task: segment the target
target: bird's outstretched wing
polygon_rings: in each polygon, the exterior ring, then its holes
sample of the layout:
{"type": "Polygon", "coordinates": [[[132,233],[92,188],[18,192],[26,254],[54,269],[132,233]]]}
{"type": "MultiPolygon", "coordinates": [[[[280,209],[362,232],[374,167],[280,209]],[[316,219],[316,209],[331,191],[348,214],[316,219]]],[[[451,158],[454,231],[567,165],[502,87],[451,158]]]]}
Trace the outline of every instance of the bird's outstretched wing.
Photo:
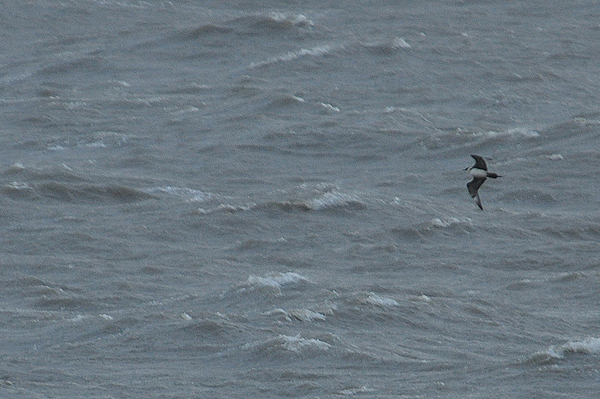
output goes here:
{"type": "Polygon", "coordinates": [[[483,208],[478,192],[478,190],[482,184],[483,184],[486,179],[487,178],[475,178],[468,183],[467,182],[467,186],[469,193],[475,200],[480,209],[483,210],[483,208]]]}
{"type": "Polygon", "coordinates": [[[478,155],[472,154],[470,155],[475,159],[475,163],[474,168],[485,170],[487,171],[487,166],[485,161],[483,157],[478,155]]]}

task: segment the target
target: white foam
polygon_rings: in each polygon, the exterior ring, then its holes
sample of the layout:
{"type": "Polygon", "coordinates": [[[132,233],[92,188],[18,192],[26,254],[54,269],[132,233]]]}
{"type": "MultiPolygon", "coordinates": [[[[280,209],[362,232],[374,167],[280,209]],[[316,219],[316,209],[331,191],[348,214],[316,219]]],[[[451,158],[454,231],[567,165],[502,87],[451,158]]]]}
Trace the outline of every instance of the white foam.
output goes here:
{"type": "Polygon", "coordinates": [[[108,147],[104,142],[100,141],[95,141],[97,142],[93,142],[85,144],[85,147],[92,148],[106,148],[108,147]]]}
{"type": "Polygon", "coordinates": [[[77,315],[69,319],[67,319],[68,321],[73,322],[75,323],[80,322],[86,318],[88,317],[80,314],[77,315]]]}
{"type": "Polygon", "coordinates": [[[311,322],[315,320],[326,321],[326,316],[320,313],[313,311],[309,309],[296,309],[290,311],[288,315],[289,318],[294,319],[305,322],[311,322]]]}
{"type": "MultiPolygon", "coordinates": [[[[222,203],[217,206],[213,208],[208,209],[202,208],[198,208],[195,212],[199,214],[210,214],[216,212],[223,212],[232,213],[248,211],[252,209],[256,204],[252,204],[244,206],[240,205],[235,205],[224,203],[222,203]]],[[[189,199],[188,202],[192,202],[189,199]]]]}
{"type": "Polygon", "coordinates": [[[290,336],[281,334],[276,337],[263,341],[256,341],[243,345],[243,349],[250,350],[257,350],[261,353],[274,349],[282,349],[290,352],[299,353],[305,350],[312,350],[327,351],[332,345],[326,342],[317,339],[311,338],[310,339],[304,338],[299,334],[294,336],[290,336]]]}
{"type": "Polygon", "coordinates": [[[412,48],[410,44],[406,42],[405,38],[395,37],[392,42],[392,46],[394,49],[398,49],[400,48],[404,49],[408,49],[412,48]]]}
{"type": "Polygon", "coordinates": [[[341,193],[334,191],[330,192],[327,192],[318,198],[310,200],[307,204],[310,209],[317,210],[321,210],[344,206],[355,203],[361,203],[358,197],[351,195],[341,193]]]}
{"type": "Polygon", "coordinates": [[[6,185],[7,188],[15,190],[32,190],[33,188],[28,184],[24,182],[20,182],[12,181],[6,185]]]}
{"type": "Polygon", "coordinates": [[[427,303],[431,303],[432,301],[432,299],[428,296],[424,294],[421,295],[416,298],[416,299],[423,302],[427,303]]]}
{"type": "Polygon", "coordinates": [[[327,103],[319,102],[319,105],[327,110],[327,111],[340,112],[340,108],[339,108],[327,103]]]}
{"type": "Polygon", "coordinates": [[[180,316],[183,320],[188,321],[192,320],[193,318],[188,314],[184,312],[180,316]]]}
{"type": "Polygon", "coordinates": [[[281,335],[277,338],[282,341],[282,345],[285,350],[291,351],[297,353],[301,352],[301,350],[305,348],[321,350],[328,350],[331,346],[331,345],[323,341],[316,339],[310,339],[302,338],[299,334],[295,336],[291,336],[281,335]]]}
{"type": "Polygon", "coordinates": [[[397,301],[392,298],[387,297],[378,295],[374,293],[370,293],[368,297],[364,300],[365,303],[374,305],[382,307],[395,307],[400,305],[397,301]]]}
{"type": "Polygon", "coordinates": [[[327,45],[323,46],[317,46],[313,48],[307,49],[301,49],[297,51],[291,51],[286,53],[282,55],[270,58],[264,61],[254,62],[250,64],[250,68],[260,67],[272,64],[279,62],[286,62],[298,59],[299,58],[307,56],[315,57],[324,55],[329,53],[332,47],[327,45]]]}
{"type": "Polygon", "coordinates": [[[171,113],[174,115],[180,115],[197,112],[199,111],[199,108],[192,106],[186,106],[171,113]]]}
{"type": "Polygon", "coordinates": [[[151,194],[156,193],[164,193],[169,195],[176,196],[184,198],[188,202],[203,202],[213,197],[212,194],[186,187],[164,186],[161,186],[150,189],[146,191],[151,194]]]}
{"type": "Polygon", "coordinates": [[[302,14],[286,14],[279,12],[272,12],[269,14],[269,18],[276,22],[288,22],[296,26],[313,26],[314,22],[302,14]]]}
{"type": "Polygon", "coordinates": [[[590,337],[580,341],[571,341],[561,345],[555,346],[554,345],[543,351],[537,353],[537,355],[545,355],[557,359],[562,359],[566,355],[570,353],[596,354],[600,354],[600,338],[596,337],[590,337]]]}
{"type": "Polygon", "coordinates": [[[265,287],[274,288],[280,290],[282,286],[295,284],[308,281],[305,277],[297,273],[291,272],[285,273],[280,273],[269,275],[265,277],[253,276],[248,277],[248,285],[255,287],[265,287]]]}
{"type": "Polygon", "coordinates": [[[130,86],[132,85],[125,81],[113,80],[109,80],[108,83],[109,83],[124,87],[132,87],[130,86]]]}
{"type": "Polygon", "coordinates": [[[246,211],[251,209],[251,207],[247,206],[239,206],[228,204],[219,204],[216,209],[216,211],[234,212],[241,211],[246,211]]]}
{"type": "Polygon", "coordinates": [[[537,131],[524,128],[514,128],[501,131],[492,131],[482,132],[474,135],[479,136],[483,136],[491,138],[508,137],[514,137],[518,136],[528,138],[535,138],[541,136],[537,131]]]}
{"type": "Polygon", "coordinates": [[[450,227],[454,225],[466,225],[470,226],[472,223],[471,219],[469,218],[460,219],[452,217],[445,217],[443,218],[433,218],[430,222],[433,227],[441,228],[445,228],[450,227]]]}
{"type": "Polygon", "coordinates": [[[339,395],[348,396],[359,394],[362,393],[368,393],[373,392],[376,390],[367,387],[366,385],[356,388],[351,388],[340,391],[339,395]]]}
{"type": "Polygon", "coordinates": [[[20,171],[25,169],[25,165],[23,163],[17,162],[10,166],[9,170],[14,171],[20,171]]]}

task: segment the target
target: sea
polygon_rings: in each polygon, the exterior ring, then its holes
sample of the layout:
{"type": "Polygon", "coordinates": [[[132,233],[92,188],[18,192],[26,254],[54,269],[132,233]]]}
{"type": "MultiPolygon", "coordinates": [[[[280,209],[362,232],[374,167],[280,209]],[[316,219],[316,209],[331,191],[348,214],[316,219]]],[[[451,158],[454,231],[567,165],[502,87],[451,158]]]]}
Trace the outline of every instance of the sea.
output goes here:
{"type": "Polygon", "coordinates": [[[234,398],[598,398],[600,391],[600,9],[596,1],[397,0],[318,1],[272,0],[3,0],[0,26],[0,397],[13,399],[234,398]],[[480,189],[482,211],[466,190],[473,153],[485,157],[489,170],[503,177],[487,180],[480,189]]]}

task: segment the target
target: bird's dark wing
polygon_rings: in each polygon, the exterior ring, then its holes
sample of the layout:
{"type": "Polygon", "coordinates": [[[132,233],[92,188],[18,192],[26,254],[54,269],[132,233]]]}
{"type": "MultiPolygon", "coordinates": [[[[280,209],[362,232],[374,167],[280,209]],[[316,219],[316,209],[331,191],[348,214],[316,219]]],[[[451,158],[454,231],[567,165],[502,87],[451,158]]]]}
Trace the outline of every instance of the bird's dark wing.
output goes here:
{"type": "Polygon", "coordinates": [[[467,185],[468,190],[471,197],[475,197],[477,194],[478,190],[483,183],[485,182],[486,178],[482,177],[480,178],[473,178],[467,185]]]}
{"type": "Polygon", "coordinates": [[[483,184],[486,179],[487,178],[474,178],[473,180],[468,183],[467,184],[468,191],[472,198],[474,198],[477,204],[482,211],[483,207],[478,193],[478,190],[482,184],[483,184]]]}
{"type": "Polygon", "coordinates": [[[487,171],[487,166],[485,161],[483,157],[478,155],[471,154],[471,156],[475,159],[475,163],[474,168],[482,169],[487,171]]]}
{"type": "Polygon", "coordinates": [[[481,210],[483,211],[483,207],[481,202],[480,197],[478,193],[476,193],[475,200],[475,201],[481,210]]]}

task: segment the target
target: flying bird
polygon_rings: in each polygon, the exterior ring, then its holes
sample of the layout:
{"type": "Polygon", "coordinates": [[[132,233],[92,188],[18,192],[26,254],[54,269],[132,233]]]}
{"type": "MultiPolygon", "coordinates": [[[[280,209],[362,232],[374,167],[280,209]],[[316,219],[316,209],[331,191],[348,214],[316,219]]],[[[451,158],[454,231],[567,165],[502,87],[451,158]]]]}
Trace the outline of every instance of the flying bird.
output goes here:
{"type": "Polygon", "coordinates": [[[472,198],[474,198],[477,204],[482,211],[483,208],[478,191],[482,184],[485,182],[486,178],[493,178],[502,177],[497,174],[492,172],[488,172],[486,162],[482,156],[472,154],[471,157],[475,158],[475,164],[471,167],[465,168],[473,178],[467,185],[468,191],[472,198]]]}

